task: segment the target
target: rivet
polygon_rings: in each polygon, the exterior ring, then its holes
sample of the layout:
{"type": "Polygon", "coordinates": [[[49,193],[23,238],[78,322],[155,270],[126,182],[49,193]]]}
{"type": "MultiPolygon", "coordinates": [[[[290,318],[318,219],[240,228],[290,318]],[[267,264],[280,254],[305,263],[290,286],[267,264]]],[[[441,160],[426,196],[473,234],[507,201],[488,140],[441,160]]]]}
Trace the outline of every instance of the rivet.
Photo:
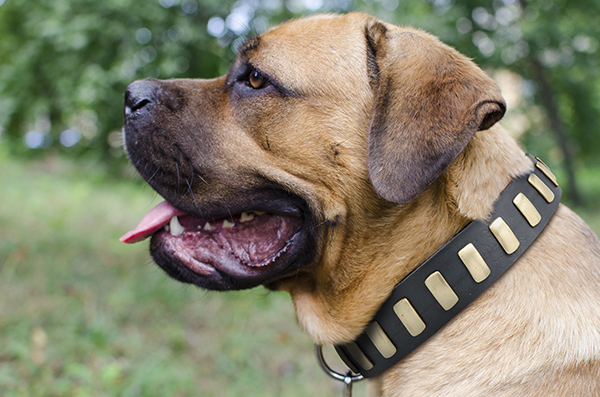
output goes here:
{"type": "Polygon", "coordinates": [[[394,305],[393,309],[399,319],[405,327],[410,334],[414,337],[418,336],[420,334],[425,330],[426,326],[425,324],[412,305],[406,298],[403,298],[394,305]]]}
{"type": "Polygon", "coordinates": [[[536,163],[536,167],[543,173],[548,177],[555,186],[558,186],[557,178],[556,177],[552,172],[550,168],[541,160],[539,158],[535,158],[539,161],[536,163]]]}
{"type": "Polygon", "coordinates": [[[531,174],[528,179],[528,181],[542,196],[550,204],[554,199],[555,195],[545,183],[535,174],[531,174]]]}
{"type": "Polygon", "coordinates": [[[473,244],[469,243],[458,252],[459,257],[465,266],[476,283],[479,283],[483,281],[490,275],[491,271],[483,258],[479,252],[473,244]]]}
{"type": "Polygon", "coordinates": [[[489,229],[496,238],[504,250],[507,254],[511,254],[515,252],[518,248],[520,244],[518,239],[505,221],[500,217],[498,217],[489,225],[489,229]]]}
{"type": "Polygon", "coordinates": [[[387,359],[393,356],[397,352],[396,348],[384,331],[378,322],[374,321],[369,324],[366,330],[367,335],[373,343],[382,356],[387,359]]]}
{"type": "Polygon", "coordinates": [[[451,309],[458,302],[459,298],[439,271],[436,271],[429,276],[425,281],[425,284],[434,297],[442,307],[443,309],[447,311],[451,309]]]}
{"type": "Polygon", "coordinates": [[[355,342],[345,344],[348,351],[357,364],[365,370],[369,370],[373,368],[373,364],[358,346],[355,342]]]}
{"type": "Polygon", "coordinates": [[[523,193],[519,193],[513,200],[514,204],[521,213],[532,227],[535,227],[541,220],[541,216],[535,207],[527,197],[523,193]]]}

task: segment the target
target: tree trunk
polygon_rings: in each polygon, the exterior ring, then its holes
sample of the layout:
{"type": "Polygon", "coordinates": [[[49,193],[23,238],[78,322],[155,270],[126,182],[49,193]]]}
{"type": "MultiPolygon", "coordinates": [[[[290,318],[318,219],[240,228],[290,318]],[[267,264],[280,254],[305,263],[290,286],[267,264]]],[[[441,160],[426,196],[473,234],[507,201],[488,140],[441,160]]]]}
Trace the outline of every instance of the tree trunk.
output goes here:
{"type": "Polygon", "coordinates": [[[564,157],[564,165],[567,176],[567,184],[571,199],[574,205],[581,204],[581,196],[577,186],[576,177],[574,169],[573,153],[572,146],[567,135],[564,125],[558,113],[558,108],[554,89],[548,80],[546,70],[537,58],[533,57],[532,62],[534,76],[540,87],[542,104],[546,111],[551,129],[554,133],[557,139],[559,147],[564,157]]]}

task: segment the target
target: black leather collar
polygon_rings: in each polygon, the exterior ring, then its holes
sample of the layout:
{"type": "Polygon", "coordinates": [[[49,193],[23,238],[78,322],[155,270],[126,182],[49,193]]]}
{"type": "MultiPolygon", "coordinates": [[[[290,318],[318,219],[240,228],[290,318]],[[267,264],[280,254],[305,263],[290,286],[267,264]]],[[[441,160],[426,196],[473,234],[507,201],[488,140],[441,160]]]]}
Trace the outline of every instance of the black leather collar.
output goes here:
{"type": "Polygon", "coordinates": [[[533,172],[515,179],[509,184],[496,201],[492,215],[485,221],[475,219],[432,256],[397,285],[365,330],[354,342],[335,346],[336,351],[351,370],[368,378],[379,374],[396,364],[440,329],[469,304],[504,273],[525,251],[543,230],[558,207],[561,196],[561,190],[549,168],[540,159],[527,155],[535,164],[533,172]]]}

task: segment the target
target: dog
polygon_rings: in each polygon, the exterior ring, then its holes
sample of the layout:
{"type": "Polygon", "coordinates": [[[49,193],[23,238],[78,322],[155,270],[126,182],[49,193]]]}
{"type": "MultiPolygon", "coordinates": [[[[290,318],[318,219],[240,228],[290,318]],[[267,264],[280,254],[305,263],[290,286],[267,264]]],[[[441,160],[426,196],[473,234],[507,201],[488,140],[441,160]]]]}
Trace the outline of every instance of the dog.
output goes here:
{"type": "MultiPolygon", "coordinates": [[[[145,180],[165,199],[121,240],[132,243],[152,236],[150,247],[152,257],[172,278],[213,290],[234,290],[261,286],[290,293],[300,325],[320,345],[352,342],[362,332],[394,288],[403,279],[473,220],[486,220],[493,211],[495,201],[512,180],[536,168],[508,132],[497,124],[507,109],[497,84],[468,58],[421,30],[391,25],[359,12],[343,15],[322,15],[287,22],[245,42],[227,75],[214,79],[140,80],[127,88],[124,126],[127,156],[145,180]]],[[[428,340],[394,366],[369,381],[372,395],[397,396],[583,396],[600,395],[600,242],[587,225],[567,207],[561,204],[540,236],[506,273],[428,340]]]]}

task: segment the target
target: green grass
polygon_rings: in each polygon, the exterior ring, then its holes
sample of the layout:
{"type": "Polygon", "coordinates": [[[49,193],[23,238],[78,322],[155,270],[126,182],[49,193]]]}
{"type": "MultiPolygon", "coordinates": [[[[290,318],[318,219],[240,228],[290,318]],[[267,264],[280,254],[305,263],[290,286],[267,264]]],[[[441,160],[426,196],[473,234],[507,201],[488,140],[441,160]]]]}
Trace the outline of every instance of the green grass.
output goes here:
{"type": "MultiPolygon", "coordinates": [[[[134,226],[159,199],[140,182],[108,177],[106,169],[91,162],[73,162],[53,158],[35,162],[23,162],[0,157],[0,183],[2,194],[0,209],[0,396],[339,396],[342,385],[329,379],[317,366],[309,339],[297,326],[290,298],[284,293],[271,293],[261,288],[243,292],[221,293],[208,292],[172,281],[149,260],[146,243],[128,246],[118,242],[118,237],[134,226]]],[[[583,170],[580,180],[591,205],[600,194],[599,170],[583,170]]],[[[600,231],[600,212],[592,205],[578,210],[596,231],[600,231]]],[[[355,388],[356,395],[364,395],[364,382],[355,388]]]]}
{"type": "Polygon", "coordinates": [[[130,246],[118,242],[118,237],[134,226],[158,200],[153,192],[142,184],[107,177],[103,168],[90,163],[77,163],[56,159],[30,163],[6,159],[0,161],[2,198],[0,209],[0,395],[8,396],[336,396],[341,393],[339,384],[331,380],[318,368],[312,352],[312,343],[297,325],[289,296],[259,288],[245,292],[223,293],[208,292],[170,280],[149,258],[146,243],[130,246]]]}

